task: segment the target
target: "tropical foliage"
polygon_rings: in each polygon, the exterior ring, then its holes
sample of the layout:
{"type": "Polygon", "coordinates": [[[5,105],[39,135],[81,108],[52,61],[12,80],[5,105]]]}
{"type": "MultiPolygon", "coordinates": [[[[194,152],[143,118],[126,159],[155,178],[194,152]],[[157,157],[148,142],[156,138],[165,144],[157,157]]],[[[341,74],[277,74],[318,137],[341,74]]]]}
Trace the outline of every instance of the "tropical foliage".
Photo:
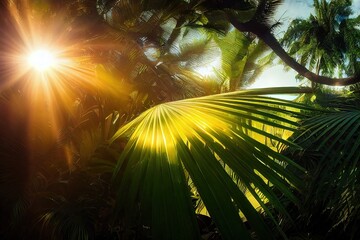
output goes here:
{"type": "Polygon", "coordinates": [[[0,110],[4,116],[0,119],[0,211],[1,217],[0,238],[8,239],[274,239],[317,235],[358,237],[359,206],[356,200],[358,195],[359,123],[358,98],[347,96],[322,105],[317,94],[315,108],[297,102],[271,98],[269,94],[296,94],[309,93],[309,89],[293,88],[278,88],[254,90],[238,90],[252,81],[272,61],[273,55],[265,56],[268,46],[288,64],[313,81],[346,84],[357,82],[352,77],[342,80],[312,74],[287,54],[270,32],[274,26],[270,18],[280,1],[169,1],[163,0],[141,1],[72,1],[68,0],[14,1],[1,1],[1,37],[0,76],[0,110]],[[60,52],[62,63],[54,72],[36,73],[19,62],[23,50],[49,39],[65,49],[60,52]],[[319,218],[327,219],[321,230],[315,228],[319,218]]]}
{"type": "Polygon", "coordinates": [[[288,151],[285,154],[293,159],[308,170],[308,174],[304,179],[306,185],[307,193],[302,197],[305,211],[300,212],[296,211],[292,213],[297,218],[299,229],[305,235],[310,233],[311,238],[322,239],[337,239],[342,238],[355,239],[359,236],[359,232],[354,226],[359,223],[359,217],[358,213],[359,205],[355,199],[358,195],[358,182],[359,174],[358,170],[359,158],[357,149],[359,144],[358,126],[359,110],[359,96],[353,94],[342,96],[326,93],[319,93],[313,103],[324,109],[314,116],[305,120],[302,125],[304,130],[299,133],[292,136],[296,143],[303,147],[304,151],[288,151]]]}

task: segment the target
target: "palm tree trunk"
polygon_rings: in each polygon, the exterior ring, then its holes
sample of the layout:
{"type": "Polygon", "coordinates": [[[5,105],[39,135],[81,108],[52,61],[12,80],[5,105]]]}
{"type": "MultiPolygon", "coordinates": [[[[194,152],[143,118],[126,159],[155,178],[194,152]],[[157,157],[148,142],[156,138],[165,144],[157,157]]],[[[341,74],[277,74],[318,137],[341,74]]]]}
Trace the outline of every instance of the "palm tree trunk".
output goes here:
{"type": "Polygon", "coordinates": [[[334,78],[323,76],[321,76],[310,71],[305,67],[297,62],[285,51],[281,45],[277,40],[272,34],[269,28],[263,24],[254,21],[250,21],[243,23],[239,22],[235,17],[228,15],[229,20],[232,25],[240,31],[245,32],[251,32],[256,35],[270,47],[286,64],[297,72],[301,75],[313,82],[333,86],[345,86],[353,84],[360,82],[360,76],[357,75],[345,78],[334,78]]]}
{"type": "MultiPolygon", "coordinates": [[[[316,70],[315,74],[318,75],[320,74],[320,70],[321,62],[323,58],[322,55],[321,55],[319,59],[317,61],[316,70]]],[[[314,91],[316,87],[318,87],[316,83],[313,81],[311,81],[311,86],[314,91]]]]}

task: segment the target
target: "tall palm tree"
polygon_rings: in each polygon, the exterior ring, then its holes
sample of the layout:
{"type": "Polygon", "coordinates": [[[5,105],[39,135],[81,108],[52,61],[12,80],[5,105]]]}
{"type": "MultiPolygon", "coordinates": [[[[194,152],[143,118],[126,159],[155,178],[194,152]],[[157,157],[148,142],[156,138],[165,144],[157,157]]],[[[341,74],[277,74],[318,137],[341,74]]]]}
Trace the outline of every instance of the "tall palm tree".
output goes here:
{"type": "MultiPolygon", "coordinates": [[[[357,67],[351,66],[355,64],[353,56],[350,64],[350,68],[354,70],[353,76],[338,78],[333,78],[317,74],[312,72],[305,66],[293,59],[283,48],[276,38],[271,34],[271,22],[269,21],[269,17],[273,13],[276,6],[283,1],[266,0],[256,2],[258,2],[254,16],[251,20],[243,22],[239,21],[237,17],[232,14],[227,14],[229,20],[239,31],[252,32],[265,42],[285,63],[288,66],[292,68],[302,76],[313,82],[328,85],[339,85],[343,86],[358,83],[360,79],[358,75],[357,67]]],[[[336,12],[328,12],[331,14],[339,14],[338,17],[342,14],[347,14],[350,8],[344,7],[344,11],[336,12]]],[[[337,5],[342,6],[348,6],[349,1],[343,5],[339,4],[343,1],[333,1],[335,10],[337,5]]],[[[353,51],[349,48],[342,51],[336,50],[335,53],[343,52],[348,52],[351,57],[353,51]]],[[[348,38],[350,42],[348,43],[344,42],[343,44],[347,46],[353,46],[355,44],[351,38],[348,38]]],[[[351,21],[355,26],[356,19],[351,21]]],[[[322,5],[326,5],[325,0],[322,5]]],[[[318,32],[320,35],[324,33],[318,32]]],[[[330,25],[330,22],[326,23],[330,25]]],[[[315,63],[312,63],[311,67],[315,63]]],[[[341,69],[346,69],[345,67],[341,69]]]]}
{"type": "Polygon", "coordinates": [[[358,67],[358,62],[354,56],[360,49],[354,38],[358,37],[360,33],[356,26],[360,24],[359,20],[350,18],[351,12],[351,1],[321,1],[315,0],[314,5],[315,15],[311,15],[307,20],[299,19],[293,20],[281,41],[284,46],[288,48],[289,54],[295,57],[302,65],[306,66],[317,74],[329,76],[348,74],[349,75],[354,73],[358,67]]]}

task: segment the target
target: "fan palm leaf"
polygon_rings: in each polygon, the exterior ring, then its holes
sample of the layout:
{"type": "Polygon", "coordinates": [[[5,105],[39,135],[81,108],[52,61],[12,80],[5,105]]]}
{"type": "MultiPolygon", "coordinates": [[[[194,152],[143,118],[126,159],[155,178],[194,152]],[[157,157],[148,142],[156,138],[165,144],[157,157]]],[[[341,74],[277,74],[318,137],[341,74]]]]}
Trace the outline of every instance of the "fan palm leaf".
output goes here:
{"type": "MultiPolygon", "coordinates": [[[[250,234],[245,227],[239,214],[241,212],[261,239],[268,239],[272,235],[247,197],[225,170],[224,166],[230,167],[244,185],[267,213],[267,200],[286,215],[286,212],[273,190],[275,188],[281,191],[283,195],[292,201],[298,203],[291,189],[302,189],[302,183],[296,176],[285,170],[285,166],[292,165],[299,169],[303,168],[262,143],[263,139],[268,138],[284,145],[294,145],[269,131],[265,131],[263,127],[293,131],[297,129],[296,119],[301,115],[300,109],[305,109],[303,105],[287,101],[254,95],[271,91],[252,91],[236,92],[161,104],[148,110],[124,126],[114,135],[113,140],[120,138],[129,139],[118,162],[114,177],[118,195],[118,211],[131,219],[137,219],[142,225],[149,226],[155,239],[193,239],[199,237],[186,176],[188,174],[193,182],[207,209],[217,225],[224,239],[250,238],[250,234]],[[141,209],[142,216],[136,215],[137,208],[141,209]],[[257,134],[264,138],[253,138],[257,134]]],[[[271,93],[286,91],[294,91],[294,89],[272,89],[271,93]]]]}

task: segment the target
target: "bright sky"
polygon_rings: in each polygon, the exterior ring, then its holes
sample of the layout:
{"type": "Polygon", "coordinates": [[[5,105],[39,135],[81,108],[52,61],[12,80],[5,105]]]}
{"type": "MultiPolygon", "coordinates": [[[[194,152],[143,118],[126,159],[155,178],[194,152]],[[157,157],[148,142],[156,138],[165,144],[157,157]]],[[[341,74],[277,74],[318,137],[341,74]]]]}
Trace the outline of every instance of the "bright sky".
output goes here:
{"type": "MultiPolygon", "coordinates": [[[[283,25],[274,33],[276,37],[280,38],[284,32],[291,21],[296,18],[307,18],[312,12],[312,0],[285,0],[283,4],[279,7],[277,12],[274,17],[276,21],[280,19],[283,25]]],[[[252,88],[276,87],[287,86],[298,86],[300,83],[295,80],[296,72],[292,70],[286,71],[284,70],[284,66],[280,65],[278,66],[271,67],[265,71],[251,87],[252,88]]]]}
{"type": "MultiPolygon", "coordinates": [[[[275,15],[275,20],[281,19],[283,25],[275,34],[276,37],[280,38],[286,29],[288,25],[293,19],[298,18],[306,18],[313,12],[312,5],[314,0],[285,0],[283,4],[279,7],[277,12],[275,15]]],[[[284,67],[280,65],[272,67],[266,70],[251,87],[252,88],[274,87],[289,86],[298,86],[300,83],[295,80],[296,72],[292,70],[284,71],[284,67]]],[[[353,0],[353,11],[358,14],[360,13],[360,0],[353,0]]]]}

